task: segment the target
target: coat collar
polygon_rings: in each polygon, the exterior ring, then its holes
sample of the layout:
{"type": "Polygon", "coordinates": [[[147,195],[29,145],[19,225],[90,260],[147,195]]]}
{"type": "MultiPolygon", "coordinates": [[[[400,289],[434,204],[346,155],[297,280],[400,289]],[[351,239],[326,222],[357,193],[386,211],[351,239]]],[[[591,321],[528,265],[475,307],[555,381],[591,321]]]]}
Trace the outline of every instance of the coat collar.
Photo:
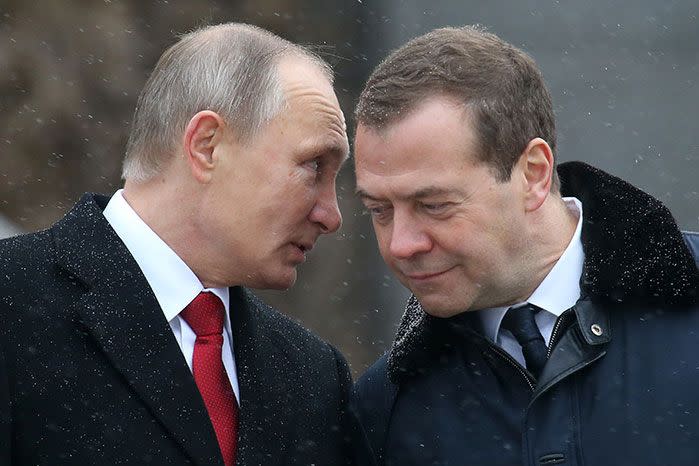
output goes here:
{"type": "MultiPolygon", "coordinates": [[[[696,303],[699,287],[699,273],[694,259],[683,239],[682,234],[668,209],[658,200],[620,179],[582,162],[569,162],[560,165],[558,170],[561,180],[561,195],[578,197],[583,203],[583,223],[581,237],[586,258],[581,279],[582,297],[601,306],[636,303],[647,305],[677,306],[696,303]]],[[[408,302],[388,358],[388,369],[391,380],[398,382],[428,361],[433,353],[450,344],[442,335],[447,325],[464,327],[473,334],[479,333],[480,322],[468,313],[449,319],[437,319],[425,313],[416,297],[412,295],[408,302]]]]}
{"type": "Polygon", "coordinates": [[[83,330],[95,339],[112,365],[121,373],[152,414],[196,463],[222,464],[214,431],[192,376],[154,295],[134,260],[101,213],[109,198],[90,194],[86,194],[67,215],[52,228],[58,263],[73,279],[83,284],[85,292],[73,306],[83,330]]]}
{"type": "Polygon", "coordinates": [[[688,304],[696,302],[699,277],[695,262],[670,211],[658,200],[626,182],[582,162],[570,162],[561,165],[558,170],[561,180],[562,196],[577,196],[583,203],[584,222],[582,232],[582,241],[586,258],[581,283],[582,293],[595,301],[637,303],[656,305],[688,304]]]}
{"type": "Polygon", "coordinates": [[[271,466],[283,464],[291,447],[290,440],[295,437],[294,432],[298,424],[298,419],[303,415],[300,400],[304,400],[308,394],[302,392],[302,384],[297,381],[297,372],[301,362],[294,358],[300,350],[287,340],[279,330],[279,313],[246,289],[237,287],[231,289],[231,315],[235,346],[235,353],[241,397],[241,404],[237,458],[237,465],[262,464],[271,466]]]}
{"type": "MultiPolygon", "coordinates": [[[[73,306],[83,330],[96,340],[113,366],[122,374],[153,415],[181,446],[195,464],[222,464],[215,433],[191,373],[153,293],[135,261],[101,213],[109,198],[87,193],[67,215],[51,229],[56,249],[57,263],[76,281],[83,285],[85,292],[73,306]]],[[[241,398],[239,421],[237,464],[280,465],[289,446],[287,436],[278,433],[290,432],[299,416],[298,405],[288,401],[304,397],[300,390],[289,384],[299,363],[293,359],[296,348],[276,329],[275,320],[277,313],[245,289],[234,287],[231,291],[231,314],[236,362],[241,398]]]]}

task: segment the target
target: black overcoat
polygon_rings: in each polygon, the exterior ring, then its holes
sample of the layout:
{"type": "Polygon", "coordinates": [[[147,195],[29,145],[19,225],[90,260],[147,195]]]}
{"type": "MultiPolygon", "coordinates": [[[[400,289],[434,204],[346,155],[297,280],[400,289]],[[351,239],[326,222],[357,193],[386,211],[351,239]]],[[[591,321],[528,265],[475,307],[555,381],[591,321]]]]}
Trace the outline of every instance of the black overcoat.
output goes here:
{"type": "MultiPolygon", "coordinates": [[[[178,464],[223,465],[213,429],[189,368],[157,302],[140,269],[102,214],[108,198],[86,194],[67,216],[48,230],[0,241],[0,465],[178,464]]],[[[336,350],[256,298],[247,289],[231,288],[231,314],[235,355],[241,398],[237,464],[246,466],[329,465],[351,464],[353,427],[347,408],[351,380],[346,362],[336,350]]]]}

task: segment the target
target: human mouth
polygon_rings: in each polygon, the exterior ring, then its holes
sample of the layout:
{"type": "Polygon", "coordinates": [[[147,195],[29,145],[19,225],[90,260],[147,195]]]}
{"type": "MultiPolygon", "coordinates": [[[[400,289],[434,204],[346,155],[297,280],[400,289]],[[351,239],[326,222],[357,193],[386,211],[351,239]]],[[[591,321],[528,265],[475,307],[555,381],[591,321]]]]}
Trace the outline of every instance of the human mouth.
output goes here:
{"type": "Polygon", "coordinates": [[[313,249],[313,243],[307,242],[293,242],[292,245],[294,249],[293,260],[299,263],[305,262],[306,258],[306,253],[313,249]]]}
{"type": "Polygon", "coordinates": [[[292,244],[299,249],[304,253],[309,252],[313,247],[313,243],[311,242],[296,242],[292,244]]]}
{"type": "Polygon", "coordinates": [[[454,267],[436,272],[423,272],[419,273],[405,274],[405,275],[410,281],[419,283],[422,282],[427,282],[438,278],[450,271],[454,267]]]}

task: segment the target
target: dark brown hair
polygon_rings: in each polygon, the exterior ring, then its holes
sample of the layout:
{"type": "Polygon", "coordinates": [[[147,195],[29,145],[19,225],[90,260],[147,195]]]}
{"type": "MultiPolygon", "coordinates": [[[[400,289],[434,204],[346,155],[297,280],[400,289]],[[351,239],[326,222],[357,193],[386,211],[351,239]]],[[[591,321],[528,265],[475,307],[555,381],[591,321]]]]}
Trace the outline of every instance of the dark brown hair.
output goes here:
{"type": "Polygon", "coordinates": [[[379,131],[405,117],[427,98],[442,95],[463,103],[470,112],[479,143],[476,157],[492,167],[498,180],[502,182],[509,180],[512,169],[530,140],[538,136],[546,141],[554,152],[556,144],[555,122],[551,99],[541,74],[532,58],[524,52],[478,26],[468,26],[459,28],[440,28],[414,39],[390,54],[373,72],[360,95],[355,115],[357,123],[379,131]]]}

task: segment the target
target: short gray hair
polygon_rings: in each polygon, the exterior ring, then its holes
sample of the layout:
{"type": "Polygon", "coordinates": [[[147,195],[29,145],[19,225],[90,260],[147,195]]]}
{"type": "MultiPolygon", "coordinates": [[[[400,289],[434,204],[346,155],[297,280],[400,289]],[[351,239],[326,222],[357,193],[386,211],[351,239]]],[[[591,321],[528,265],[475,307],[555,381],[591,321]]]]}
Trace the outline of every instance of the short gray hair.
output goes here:
{"type": "Polygon", "coordinates": [[[202,110],[213,110],[235,129],[238,140],[247,143],[260,131],[265,124],[281,112],[285,103],[285,97],[279,81],[277,64],[282,57],[292,55],[306,58],[317,65],[332,82],[332,72],[328,64],[308,49],[292,43],[256,26],[237,23],[229,23],[204,27],[184,35],[161,56],[139,97],[127,146],[121,178],[136,181],[146,181],[161,171],[176,153],[178,141],[192,116],[202,110]]]}

